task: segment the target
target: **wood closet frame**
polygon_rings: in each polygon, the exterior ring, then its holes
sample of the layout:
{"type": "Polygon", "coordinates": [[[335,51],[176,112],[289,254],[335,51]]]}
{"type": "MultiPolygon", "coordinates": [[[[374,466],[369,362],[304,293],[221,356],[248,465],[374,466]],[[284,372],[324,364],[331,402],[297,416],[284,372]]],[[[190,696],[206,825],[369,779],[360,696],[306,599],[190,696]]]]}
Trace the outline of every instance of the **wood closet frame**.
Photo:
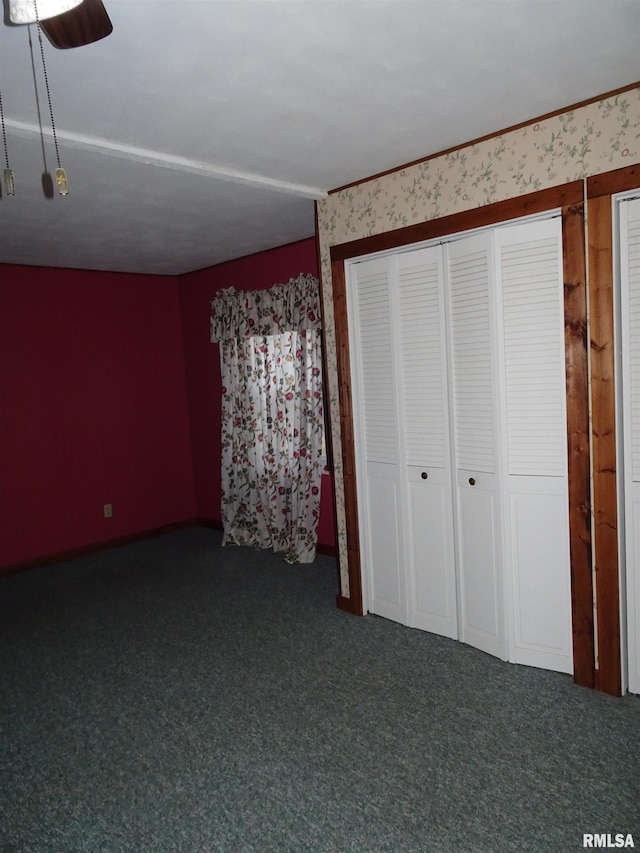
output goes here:
{"type": "Polygon", "coordinates": [[[569,514],[574,682],[615,695],[621,694],[620,623],[617,505],[615,401],[614,301],[613,284],[612,195],[640,186],[640,164],[589,178],[586,183],[580,180],[456,214],[333,246],[330,250],[333,292],[347,541],[349,596],[338,595],[337,607],[360,616],[363,611],[353,414],[352,405],[345,262],[352,258],[389,250],[560,208],[562,215],[569,497],[569,514]],[[588,209],[589,233],[589,283],[586,276],[585,203],[588,209]],[[597,606],[597,667],[594,627],[594,600],[597,606]],[[588,423],[591,405],[592,433],[588,423]],[[594,518],[592,537],[591,512],[594,518]]]}

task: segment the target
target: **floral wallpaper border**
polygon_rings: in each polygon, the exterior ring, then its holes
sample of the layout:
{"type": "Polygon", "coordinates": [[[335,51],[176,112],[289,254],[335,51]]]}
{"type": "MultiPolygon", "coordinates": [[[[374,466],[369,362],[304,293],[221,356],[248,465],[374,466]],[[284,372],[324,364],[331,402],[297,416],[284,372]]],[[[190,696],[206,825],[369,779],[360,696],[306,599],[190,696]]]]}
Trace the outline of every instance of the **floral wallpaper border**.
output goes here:
{"type": "Polygon", "coordinates": [[[497,136],[351,187],[318,202],[318,235],[320,250],[327,372],[326,380],[329,393],[337,512],[337,533],[342,595],[349,597],[346,531],[338,397],[337,362],[330,257],[332,246],[460,212],[634,164],[640,163],[640,86],[619,94],[497,136]]]}

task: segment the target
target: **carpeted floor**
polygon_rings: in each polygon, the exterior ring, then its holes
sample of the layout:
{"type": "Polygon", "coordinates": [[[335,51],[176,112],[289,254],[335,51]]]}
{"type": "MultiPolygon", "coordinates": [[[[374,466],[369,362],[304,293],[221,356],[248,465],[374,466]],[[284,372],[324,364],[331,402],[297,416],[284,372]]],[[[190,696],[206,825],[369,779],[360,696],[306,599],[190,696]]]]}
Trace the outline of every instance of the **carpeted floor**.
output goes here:
{"type": "Polygon", "coordinates": [[[195,528],[0,580],[1,683],[0,853],[118,853],[311,851],[315,853],[475,853],[582,850],[584,833],[630,833],[640,847],[640,697],[613,698],[575,686],[568,676],[506,664],[464,645],[373,617],[356,618],[337,611],[335,561],[321,556],[311,566],[289,566],[273,553],[220,547],[219,532],[195,528]]]}

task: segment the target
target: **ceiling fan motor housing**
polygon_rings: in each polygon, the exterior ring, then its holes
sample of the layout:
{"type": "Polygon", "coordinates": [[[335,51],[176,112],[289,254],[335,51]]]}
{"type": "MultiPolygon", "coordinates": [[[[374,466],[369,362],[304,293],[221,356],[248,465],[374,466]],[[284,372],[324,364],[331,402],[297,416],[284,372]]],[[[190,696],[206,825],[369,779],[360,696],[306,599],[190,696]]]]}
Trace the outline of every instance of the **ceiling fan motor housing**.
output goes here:
{"type": "Polygon", "coordinates": [[[64,13],[80,5],[83,0],[37,0],[37,5],[35,0],[9,0],[9,16],[12,23],[17,24],[25,24],[34,23],[38,20],[42,21],[64,13]]]}

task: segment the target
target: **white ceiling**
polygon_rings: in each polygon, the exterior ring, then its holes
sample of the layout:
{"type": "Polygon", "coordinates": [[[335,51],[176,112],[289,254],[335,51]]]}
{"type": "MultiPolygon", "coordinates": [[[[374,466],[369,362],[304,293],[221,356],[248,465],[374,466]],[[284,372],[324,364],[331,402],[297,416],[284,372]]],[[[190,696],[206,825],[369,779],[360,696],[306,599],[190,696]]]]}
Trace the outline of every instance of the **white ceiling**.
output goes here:
{"type": "Polygon", "coordinates": [[[640,80],[640,0],[226,0],[104,0],[115,30],[107,39],[81,48],[56,51],[45,38],[44,46],[62,164],[69,175],[70,195],[46,198],[40,180],[45,167],[53,174],[56,162],[35,30],[0,24],[0,79],[10,163],[16,177],[16,196],[0,198],[0,262],[158,274],[179,274],[313,235],[314,201],[329,190],[640,80]],[[43,133],[39,124],[29,38],[31,30],[43,133]]]}

